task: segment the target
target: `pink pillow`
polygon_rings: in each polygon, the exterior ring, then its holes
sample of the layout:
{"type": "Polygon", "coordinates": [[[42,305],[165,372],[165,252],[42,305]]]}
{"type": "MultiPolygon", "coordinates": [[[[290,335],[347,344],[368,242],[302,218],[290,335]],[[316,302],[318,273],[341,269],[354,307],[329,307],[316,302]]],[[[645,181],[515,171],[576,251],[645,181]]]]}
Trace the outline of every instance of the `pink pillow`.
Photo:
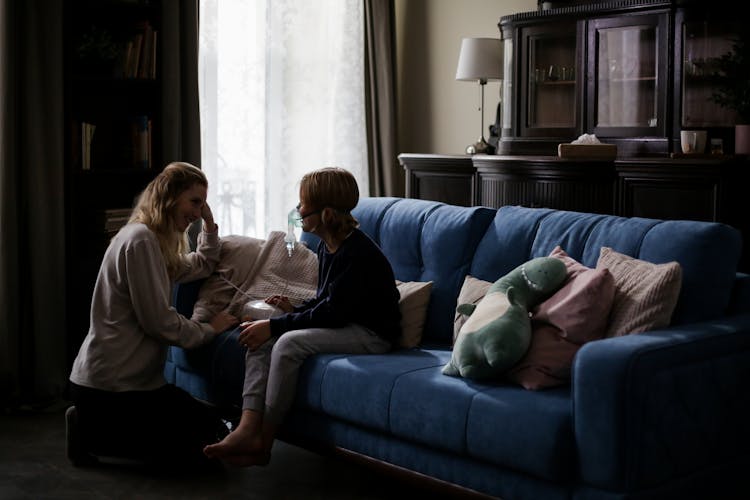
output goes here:
{"type": "Polygon", "coordinates": [[[519,363],[511,369],[508,375],[511,380],[530,390],[534,390],[561,385],[569,382],[573,358],[582,345],[588,341],[603,338],[615,293],[615,280],[607,268],[592,269],[582,265],[557,246],[550,255],[563,260],[568,270],[568,278],[562,287],[553,295],[535,308],[532,312],[532,340],[528,351],[519,363]]]}

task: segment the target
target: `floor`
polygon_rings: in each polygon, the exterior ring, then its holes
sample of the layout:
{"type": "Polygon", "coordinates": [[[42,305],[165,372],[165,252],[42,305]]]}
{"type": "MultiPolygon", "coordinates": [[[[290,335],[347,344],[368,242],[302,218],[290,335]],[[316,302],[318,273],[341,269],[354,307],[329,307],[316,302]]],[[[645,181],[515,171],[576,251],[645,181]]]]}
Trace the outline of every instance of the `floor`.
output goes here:
{"type": "Polygon", "coordinates": [[[35,499],[66,499],[75,500],[98,499],[215,499],[232,498],[255,499],[323,499],[327,500],[352,499],[374,500],[400,498],[448,499],[432,491],[425,490],[374,470],[336,457],[325,457],[282,442],[275,443],[271,464],[261,468],[226,468],[222,471],[190,476],[179,476],[154,473],[131,466],[109,464],[78,468],[71,465],[65,454],[64,406],[38,411],[17,412],[10,415],[0,415],[0,500],[35,499]]]}

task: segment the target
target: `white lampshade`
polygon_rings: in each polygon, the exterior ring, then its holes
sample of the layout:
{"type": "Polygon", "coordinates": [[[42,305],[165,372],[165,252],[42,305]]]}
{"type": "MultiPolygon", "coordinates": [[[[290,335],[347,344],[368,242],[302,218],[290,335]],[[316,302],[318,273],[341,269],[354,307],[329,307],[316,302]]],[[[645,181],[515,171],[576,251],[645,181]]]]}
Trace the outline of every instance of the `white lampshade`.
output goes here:
{"type": "Polygon", "coordinates": [[[485,38],[464,38],[462,42],[456,74],[456,80],[477,81],[485,82],[491,80],[501,80],[503,77],[503,49],[501,39],[485,38]]]}

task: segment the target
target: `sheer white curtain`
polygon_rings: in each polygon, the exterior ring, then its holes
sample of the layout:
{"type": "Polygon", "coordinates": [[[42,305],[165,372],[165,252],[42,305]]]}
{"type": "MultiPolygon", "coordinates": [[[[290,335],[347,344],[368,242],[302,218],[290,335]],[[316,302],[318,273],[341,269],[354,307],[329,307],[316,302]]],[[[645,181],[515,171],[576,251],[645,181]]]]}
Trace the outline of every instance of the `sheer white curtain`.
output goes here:
{"type": "Polygon", "coordinates": [[[368,193],[364,82],[364,29],[362,0],[200,0],[199,51],[202,146],[202,167],[210,180],[209,200],[222,235],[239,234],[263,238],[272,230],[286,230],[286,215],[298,202],[299,179],[305,172],[324,166],[341,166],[353,172],[363,195],[368,193]]]}

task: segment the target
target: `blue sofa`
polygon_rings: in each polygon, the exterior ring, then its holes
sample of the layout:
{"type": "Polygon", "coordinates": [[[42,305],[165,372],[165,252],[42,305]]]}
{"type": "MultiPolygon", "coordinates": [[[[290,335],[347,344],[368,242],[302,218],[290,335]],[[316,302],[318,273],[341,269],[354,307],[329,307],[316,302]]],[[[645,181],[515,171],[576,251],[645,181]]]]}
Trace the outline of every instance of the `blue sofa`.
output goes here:
{"type": "MultiPolygon", "coordinates": [[[[750,461],[750,276],[736,271],[741,245],[740,233],[728,226],[709,222],[665,221],[508,206],[496,210],[484,207],[460,207],[429,201],[395,198],[363,198],[354,212],[364,230],[380,245],[392,263],[397,279],[408,281],[434,281],[422,346],[381,355],[316,355],[303,364],[294,409],[283,425],[284,440],[321,450],[330,449],[399,471],[412,471],[432,484],[456,491],[514,500],[529,499],[721,498],[750,487],[742,482],[750,461]],[[456,300],[466,274],[491,282],[529,259],[549,254],[557,244],[585,266],[595,267],[601,246],[653,263],[679,261],[683,272],[682,290],[670,327],[650,332],[589,342],[576,353],[569,386],[531,392],[511,383],[482,383],[443,375],[440,370],[449,360],[456,300]]],[[[235,330],[219,335],[211,345],[190,352],[172,347],[166,369],[167,379],[200,398],[223,407],[237,407],[240,397],[244,359],[235,330]]],[[[178,288],[175,307],[189,316],[199,283],[178,288]]]]}

